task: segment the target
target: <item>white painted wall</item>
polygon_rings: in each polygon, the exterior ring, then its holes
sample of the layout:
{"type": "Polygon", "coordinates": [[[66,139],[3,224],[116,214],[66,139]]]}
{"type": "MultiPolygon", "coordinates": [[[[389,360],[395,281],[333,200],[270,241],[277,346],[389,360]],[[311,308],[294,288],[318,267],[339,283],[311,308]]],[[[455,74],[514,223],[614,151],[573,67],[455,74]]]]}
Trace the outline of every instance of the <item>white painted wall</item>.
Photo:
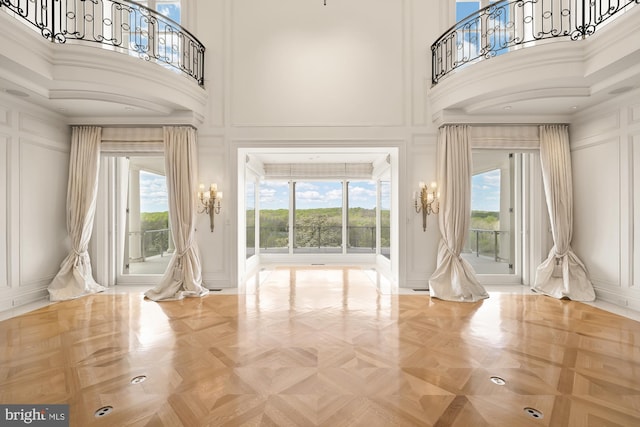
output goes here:
{"type": "Polygon", "coordinates": [[[636,90],[578,114],[572,123],[570,132],[574,187],[574,229],[572,246],[587,267],[598,297],[619,305],[640,309],[640,227],[634,225],[640,223],[640,90],[636,90]]]}
{"type": "Polygon", "coordinates": [[[66,227],[66,201],[70,131],[61,117],[36,107],[15,96],[0,91],[0,199],[2,203],[0,207],[0,311],[49,296],[46,288],[57,272],[60,263],[69,251],[66,227]]]}
{"type": "Polygon", "coordinates": [[[429,275],[435,268],[438,234],[436,217],[430,217],[428,232],[422,232],[421,217],[413,211],[412,196],[419,181],[435,180],[435,147],[437,132],[431,121],[427,96],[430,89],[431,64],[428,47],[448,25],[439,18],[449,12],[444,0],[438,3],[421,0],[355,0],[330,2],[324,7],[322,1],[279,0],[267,2],[260,0],[197,0],[189,10],[196,12],[194,32],[206,46],[206,88],[209,94],[204,123],[199,127],[200,173],[202,182],[217,182],[226,195],[220,225],[212,235],[204,225],[204,215],[199,220],[198,241],[202,255],[205,283],[212,287],[239,286],[238,257],[243,251],[237,246],[239,203],[238,177],[244,175],[239,170],[238,150],[253,147],[397,147],[398,242],[398,256],[394,269],[400,273],[400,286],[426,287],[429,275]]]}

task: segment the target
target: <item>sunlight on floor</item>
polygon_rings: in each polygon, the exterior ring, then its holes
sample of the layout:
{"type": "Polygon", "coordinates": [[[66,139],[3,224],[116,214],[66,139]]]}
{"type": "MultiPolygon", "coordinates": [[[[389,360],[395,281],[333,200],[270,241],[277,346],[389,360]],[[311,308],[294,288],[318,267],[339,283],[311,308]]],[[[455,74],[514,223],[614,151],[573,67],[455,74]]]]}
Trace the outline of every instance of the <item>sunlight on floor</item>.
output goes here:
{"type": "MultiPolygon", "coordinates": [[[[299,286],[304,284],[307,276],[317,278],[318,271],[323,272],[323,279],[334,282],[343,280],[343,267],[298,267],[294,269],[288,268],[262,269],[247,281],[244,295],[255,295],[259,290],[261,285],[268,282],[272,274],[280,275],[284,274],[293,277],[294,282],[299,286]]],[[[362,274],[358,277],[368,278],[367,286],[371,286],[370,291],[377,290],[380,295],[389,295],[397,293],[399,295],[422,295],[429,297],[428,290],[405,288],[394,289],[389,281],[374,269],[370,268],[361,269],[362,274]]],[[[520,285],[484,285],[491,297],[495,298],[502,294],[523,295],[537,295],[529,287],[520,285]]],[[[640,321],[640,312],[625,307],[621,307],[604,301],[599,300],[586,304],[633,320],[640,321]]],[[[46,306],[52,303],[46,299],[42,299],[25,305],[0,312],[0,321],[8,319],[46,306]]],[[[128,293],[135,294],[142,294],[151,287],[144,285],[120,285],[108,288],[105,294],[121,294],[128,293]]],[[[238,288],[224,288],[211,294],[209,295],[232,295],[240,293],[238,288]]],[[[273,304],[281,303],[276,294],[266,298],[274,298],[273,304]]],[[[318,290],[319,299],[324,293],[318,290]]]]}

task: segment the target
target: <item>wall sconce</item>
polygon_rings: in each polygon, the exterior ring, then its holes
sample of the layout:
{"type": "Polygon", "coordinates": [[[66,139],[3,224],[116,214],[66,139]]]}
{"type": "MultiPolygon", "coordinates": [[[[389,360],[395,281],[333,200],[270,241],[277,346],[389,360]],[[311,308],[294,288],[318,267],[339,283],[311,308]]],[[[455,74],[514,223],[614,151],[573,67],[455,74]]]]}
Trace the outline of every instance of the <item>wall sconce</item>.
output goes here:
{"type": "Polygon", "coordinates": [[[436,215],[439,211],[439,192],[437,192],[437,184],[433,181],[428,188],[424,182],[420,182],[419,185],[420,192],[414,192],[414,206],[417,213],[422,213],[423,227],[423,231],[426,231],[427,223],[427,216],[432,213],[436,215]]]}
{"type": "Polygon", "coordinates": [[[210,219],[210,229],[212,233],[214,230],[214,215],[220,213],[221,209],[221,201],[223,197],[223,192],[217,190],[217,184],[211,183],[209,191],[205,191],[204,183],[199,185],[198,197],[202,206],[198,213],[205,213],[209,215],[210,219]]]}

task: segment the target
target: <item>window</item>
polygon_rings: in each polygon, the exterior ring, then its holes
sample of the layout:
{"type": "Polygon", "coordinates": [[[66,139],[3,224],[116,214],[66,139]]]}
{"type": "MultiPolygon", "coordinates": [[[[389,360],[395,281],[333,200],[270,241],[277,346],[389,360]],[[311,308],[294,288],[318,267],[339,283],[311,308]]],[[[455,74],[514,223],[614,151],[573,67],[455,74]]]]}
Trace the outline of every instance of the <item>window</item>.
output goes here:
{"type": "MultiPolygon", "coordinates": [[[[367,180],[314,181],[310,180],[291,181],[263,180],[259,184],[259,246],[261,254],[285,253],[303,254],[320,253],[376,254],[380,245],[383,256],[389,257],[390,215],[389,182],[379,184],[375,181],[367,180]],[[379,227],[378,203],[379,197],[383,206],[379,227]],[[380,199],[379,192],[385,194],[380,199]]],[[[247,219],[247,227],[251,226],[247,219]]]]}
{"type": "Polygon", "coordinates": [[[391,182],[387,180],[383,180],[379,182],[380,202],[380,253],[390,260],[391,234],[391,221],[390,217],[391,197],[391,182]]]}
{"type": "Polygon", "coordinates": [[[342,228],[343,220],[342,216],[343,196],[342,181],[296,181],[294,185],[295,202],[294,215],[294,253],[342,253],[342,228]]]}
{"type": "Polygon", "coordinates": [[[520,210],[514,200],[514,189],[519,181],[517,173],[520,169],[517,165],[520,161],[522,155],[493,150],[473,150],[473,164],[474,172],[472,180],[471,213],[471,220],[468,238],[463,254],[464,258],[471,263],[477,273],[482,274],[514,274],[516,261],[515,257],[516,233],[515,228],[516,220],[515,215],[519,214],[520,210]]]}
{"type": "Polygon", "coordinates": [[[156,11],[177,23],[181,23],[181,4],[180,0],[142,0],[136,2],[151,9],[156,11]]]}
{"type": "Polygon", "coordinates": [[[514,26],[510,18],[510,6],[506,5],[488,11],[488,13],[478,18],[468,16],[497,1],[487,0],[478,1],[456,0],[456,23],[465,20],[458,32],[457,48],[459,61],[470,61],[489,52],[493,55],[499,55],[507,51],[507,44],[513,37],[514,26]]]}
{"type": "Polygon", "coordinates": [[[256,185],[254,181],[248,180],[246,183],[245,193],[246,201],[245,199],[246,222],[246,258],[249,258],[255,254],[255,241],[256,223],[255,200],[255,191],[256,185]]]}
{"type": "MultiPolygon", "coordinates": [[[[180,54],[186,49],[181,45],[184,41],[179,32],[179,28],[169,21],[159,21],[155,19],[150,19],[147,12],[138,7],[134,7],[129,17],[129,51],[132,55],[157,57],[160,63],[168,67],[180,69],[184,61],[180,54]]],[[[137,3],[157,12],[180,25],[182,19],[181,0],[144,0],[137,3]]]]}
{"type": "Polygon", "coordinates": [[[287,181],[266,181],[264,180],[260,182],[259,199],[259,224],[260,229],[259,236],[259,243],[262,253],[289,253],[289,189],[290,183],[287,181]]]}
{"type": "Polygon", "coordinates": [[[348,243],[347,250],[348,253],[375,253],[377,245],[376,230],[377,232],[376,220],[377,190],[375,181],[350,181],[346,183],[348,189],[347,194],[347,239],[348,243]]]}
{"type": "Polygon", "coordinates": [[[174,249],[169,224],[168,197],[163,157],[130,157],[128,164],[128,186],[123,187],[128,189],[125,249],[124,265],[122,269],[124,274],[164,274],[174,249]]]}

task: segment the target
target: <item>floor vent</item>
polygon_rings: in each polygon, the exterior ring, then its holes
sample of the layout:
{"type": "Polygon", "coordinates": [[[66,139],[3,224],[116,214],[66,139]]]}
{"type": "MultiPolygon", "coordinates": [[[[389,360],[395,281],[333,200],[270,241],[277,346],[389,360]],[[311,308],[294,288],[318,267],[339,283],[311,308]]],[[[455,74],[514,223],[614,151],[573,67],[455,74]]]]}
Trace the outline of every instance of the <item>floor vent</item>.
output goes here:
{"type": "Polygon", "coordinates": [[[503,378],[495,376],[492,376],[490,379],[493,383],[497,385],[501,385],[501,386],[506,384],[506,382],[503,378]]]}
{"type": "Polygon", "coordinates": [[[543,417],[543,413],[538,410],[534,408],[529,407],[525,407],[524,410],[525,414],[526,414],[530,417],[536,419],[542,419],[543,417]]]}
{"type": "Polygon", "coordinates": [[[113,407],[111,406],[106,406],[99,408],[94,414],[96,418],[104,417],[105,416],[109,414],[113,411],[113,407]]]}
{"type": "Polygon", "coordinates": [[[144,375],[139,375],[141,376],[137,376],[131,379],[131,384],[139,384],[145,381],[148,378],[144,375]]]}

